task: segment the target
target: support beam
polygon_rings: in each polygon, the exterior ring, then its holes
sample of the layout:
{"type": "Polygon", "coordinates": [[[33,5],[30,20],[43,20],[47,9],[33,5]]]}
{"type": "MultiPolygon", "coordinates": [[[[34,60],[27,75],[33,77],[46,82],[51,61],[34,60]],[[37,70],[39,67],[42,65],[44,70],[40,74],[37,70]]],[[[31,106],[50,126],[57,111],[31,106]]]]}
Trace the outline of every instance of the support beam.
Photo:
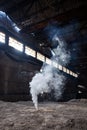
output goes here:
{"type": "Polygon", "coordinates": [[[22,30],[24,32],[26,30],[28,30],[30,32],[34,32],[35,30],[44,28],[48,23],[50,21],[54,21],[63,22],[61,23],[69,21],[73,19],[80,20],[86,20],[87,18],[86,17],[86,13],[84,12],[87,12],[87,6],[82,6],[82,7],[70,10],[65,12],[61,14],[59,14],[53,17],[48,17],[48,18],[41,21],[35,23],[34,21],[34,23],[24,27],[22,30]]]}
{"type": "MultiPolygon", "coordinates": [[[[15,4],[11,7],[7,9],[5,10],[7,10],[6,13],[11,15],[16,9],[16,12],[20,10],[21,9],[22,9],[26,6],[32,2],[32,0],[21,0],[20,2],[15,4]]],[[[21,11],[21,13],[22,13],[22,12],[21,11]]]]}

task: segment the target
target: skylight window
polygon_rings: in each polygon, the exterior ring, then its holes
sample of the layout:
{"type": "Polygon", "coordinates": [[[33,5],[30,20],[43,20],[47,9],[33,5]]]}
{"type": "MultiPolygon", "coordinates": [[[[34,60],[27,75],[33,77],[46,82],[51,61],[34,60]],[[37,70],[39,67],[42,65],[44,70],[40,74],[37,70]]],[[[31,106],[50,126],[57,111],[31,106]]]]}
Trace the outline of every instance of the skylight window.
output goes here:
{"type": "Polygon", "coordinates": [[[73,73],[74,78],[75,77],[75,73],[73,73]]]}
{"type": "Polygon", "coordinates": [[[67,70],[64,66],[63,68],[63,71],[66,72],[67,72],[67,70]]]}
{"type": "Polygon", "coordinates": [[[62,70],[62,66],[60,64],[58,67],[59,70],[62,70]]]}
{"type": "Polygon", "coordinates": [[[45,61],[45,56],[37,52],[37,59],[43,62],[45,61]]]}
{"type": "Polygon", "coordinates": [[[69,69],[67,69],[67,74],[69,74],[69,69]]]}
{"type": "Polygon", "coordinates": [[[36,51],[35,51],[32,49],[26,46],[25,47],[25,52],[28,56],[29,55],[33,57],[36,57],[36,51]]]}
{"type": "Polygon", "coordinates": [[[52,62],[50,59],[46,57],[46,63],[50,65],[51,65],[51,61],[52,62]]]}
{"type": "Polygon", "coordinates": [[[78,75],[76,74],[74,74],[74,77],[78,77],[78,75]]]}
{"type": "Polygon", "coordinates": [[[73,75],[73,73],[74,72],[70,71],[70,75],[73,75]]]}
{"type": "Polygon", "coordinates": [[[57,68],[58,64],[57,63],[53,61],[52,64],[53,66],[57,68]]]}
{"type": "Polygon", "coordinates": [[[1,32],[0,33],[0,41],[1,43],[5,43],[5,34],[1,32]]]}
{"type": "Polygon", "coordinates": [[[10,37],[9,40],[9,46],[10,46],[20,51],[23,51],[23,44],[16,40],[10,37]]]}

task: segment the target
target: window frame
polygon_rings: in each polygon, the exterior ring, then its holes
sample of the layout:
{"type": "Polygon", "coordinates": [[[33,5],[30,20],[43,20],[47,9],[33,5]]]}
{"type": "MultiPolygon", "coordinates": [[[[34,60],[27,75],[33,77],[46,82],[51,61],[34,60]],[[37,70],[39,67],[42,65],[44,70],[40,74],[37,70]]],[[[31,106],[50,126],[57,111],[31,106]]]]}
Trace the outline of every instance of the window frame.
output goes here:
{"type": "Polygon", "coordinates": [[[24,51],[26,55],[31,56],[35,58],[36,58],[36,51],[31,48],[27,46],[25,46],[25,51],[24,51]]]}
{"type": "Polygon", "coordinates": [[[12,37],[9,37],[9,41],[8,44],[11,48],[12,47],[17,50],[21,52],[23,52],[23,44],[19,41],[12,37]],[[18,46],[22,47],[21,48],[20,50],[18,46]],[[13,44],[13,45],[12,46],[12,44],[13,44]]]}
{"type": "Polygon", "coordinates": [[[1,31],[0,32],[0,43],[5,44],[6,34],[1,31]],[[2,40],[1,41],[1,39],[2,39],[2,40]]]}

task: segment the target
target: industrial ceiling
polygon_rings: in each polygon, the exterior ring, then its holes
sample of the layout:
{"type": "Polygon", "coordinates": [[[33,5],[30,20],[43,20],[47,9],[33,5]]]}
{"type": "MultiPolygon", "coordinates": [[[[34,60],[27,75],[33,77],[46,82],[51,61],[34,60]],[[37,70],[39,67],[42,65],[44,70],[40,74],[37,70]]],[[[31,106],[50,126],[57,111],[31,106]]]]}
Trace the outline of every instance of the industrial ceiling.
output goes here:
{"type": "Polygon", "coordinates": [[[59,34],[63,37],[67,44],[69,49],[71,49],[71,60],[69,66],[71,66],[73,70],[84,77],[84,80],[87,75],[87,14],[86,16],[87,8],[87,1],[85,0],[8,0],[10,1],[4,0],[0,0],[0,10],[5,12],[12,20],[12,21],[16,23],[19,28],[21,29],[20,32],[23,33],[31,35],[38,41],[41,52],[44,48],[45,50],[50,46],[51,46],[45,32],[48,28],[49,25],[54,26],[56,26],[63,32],[59,34]],[[42,47],[41,48],[40,44],[43,43],[42,47]]]}

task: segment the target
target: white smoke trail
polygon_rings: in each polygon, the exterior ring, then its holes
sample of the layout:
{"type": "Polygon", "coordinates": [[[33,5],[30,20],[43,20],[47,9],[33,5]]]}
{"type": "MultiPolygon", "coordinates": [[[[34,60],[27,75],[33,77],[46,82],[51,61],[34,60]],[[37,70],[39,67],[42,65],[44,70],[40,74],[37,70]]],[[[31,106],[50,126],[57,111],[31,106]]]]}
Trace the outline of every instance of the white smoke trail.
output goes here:
{"type": "MultiPolygon", "coordinates": [[[[65,77],[61,74],[60,73],[58,70],[54,69],[54,67],[49,65],[44,65],[46,66],[42,67],[43,70],[40,74],[40,72],[35,75],[30,83],[30,92],[32,96],[32,100],[34,104],[36,109],[38,109],[38,95],[43,92],[48,92],[48,93],[52,91],[50,90],[54,90],[55,98],[58,99],[59,99],[62,94],[63,87],[65,79],[65,77]]],[[[54,59],[57,61],[57,63],[64,62],[65,65],[69,59],[69,58],[68,54],[64,48],[64,43],[61,41],[59,39],[56,35],[53,40],[53,42],[57,41],[58,43],[58,44],[57,48],[53,50],[55,55],[51,58],[54,59]]]]}
{"type": "Polygon", "coordinates": [[[54,54],[55,54],[52,58],[56,60],[57,62],[58,63],[64,65],[65,65],[69,62],[70,58],[70,52],[68,51],[66,51],[66,43],[62,40],[56,35],[53,37],[53,42],[58,42],[58,46],[54,49],[53,50],[54,54]]]}

